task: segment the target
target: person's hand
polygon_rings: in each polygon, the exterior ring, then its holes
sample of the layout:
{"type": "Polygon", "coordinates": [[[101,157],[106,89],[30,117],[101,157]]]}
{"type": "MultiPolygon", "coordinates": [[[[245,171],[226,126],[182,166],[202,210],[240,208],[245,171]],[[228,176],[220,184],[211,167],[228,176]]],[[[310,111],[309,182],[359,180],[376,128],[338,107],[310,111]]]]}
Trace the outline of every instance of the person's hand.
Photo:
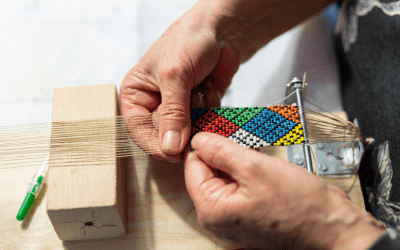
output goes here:
{"type": "Polygon", "coordinates": [[[191,143],[194,150],[185,156],[185,179],[188,191],[194,203],[200,225],[209,231],[221,245],[229,248],[234,247],[272,249],[366,249],[385,231],[384,226],[373,218],[373,216],[355,205],[343,191],[336,187],[328,185],[312,174],[303,169],[284,160],[247,149],[221,136],[208,133],[200,133],[195,136],[191,143]]]}
{"type": "Polygon", "coordinates": [[[307,18],[317,13],[335,0],[289,1],[274,1],[256,0],[252,1],[234,0],[200,0],[186,13],[169,27],[166,31],[151,47],[125,77],[122,83],[120,97],[121,109],[125,124],[134,142],[147,152],[164,159],[174,161],[182,159],[181,153],[187,143],[190,136],[190,103],[194,107],[214,107],[219,106],[221,98],[231,81],[240,64],[246,61],[262,47],[277,36],[288,30],[307,18]],[[158,115],[141,120],[137,117],[156,112],[158,115]]]}
{"type": "Polygon", "coordinates": [[[214,28],[213,17],[208,13],[207,8],[202,7],[198,4],[171,25],[165,32],[151,47],[125,77],[122,83],[120,97],[122,114],[131,137],[140,147],[160,158],[172,161],[178,161],[182,159],[182,152],[190,138],[190,108],[205,107],[219,107],[221,98],[229,85],[233,76],[239,67],[239,59],[237,53],[229,45],[218,42],[214,28]],[[148,121],[140,120],[139,116],[154,113],[160,114],[148,120],[154,120],[154,124],[148,121]],[[146,121],[146,126],[139,126],[146,121]],[[153,132],[158,128],[159,134],[153,132]],[[153,125],[158,123],[159,117],[159,125],[153,125]]]}

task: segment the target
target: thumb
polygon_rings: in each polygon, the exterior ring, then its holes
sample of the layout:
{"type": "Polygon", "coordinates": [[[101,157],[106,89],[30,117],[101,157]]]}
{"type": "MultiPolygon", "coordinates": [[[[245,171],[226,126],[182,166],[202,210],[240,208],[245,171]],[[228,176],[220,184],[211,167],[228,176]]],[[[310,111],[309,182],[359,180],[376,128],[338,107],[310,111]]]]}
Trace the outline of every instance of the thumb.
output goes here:
{"type": "Polygon", "coordinates": [[[159,136],[161,148],[164,153],[172,155],[181,153],[183,150],[190,136],[190,89],[184,84],[176,84],[164,84],[161,89],[161,97],[162,101],[159,109],[160,115],[159,129],[160,133],[159,136]]]}
{"type": "MultiPolygon", "coordinates": [[[[193,78],[193,74],[188,74],[188,70],[183,70],[178,67],[164,72],[159,78],[165,84],[160,84],[160,89],[162,102],[160,108],[160,140],[161,148],[164,153],[173,155],[182,152],[190,136],[190,100],[193,84],[188,84],[188,82],[194,83],[208,73],[205,69],[199,71],[203,73],[193,78]]],[[[208,80],[207,92],[205,90],[206,100],[206,104],[210,106],[219,106],[220,99],[228,87],[234,74],[235,74],[239,66],[239,60],[236,52],[231,47],[227,46],[220,51],[219,58],[215,63],[214,68],[208,80]]],[[[213,65],[208,62],[207,67],[213,65]]]]}
{"type": "Polygon", "coordinates": [[[260,153],[253,150],[249,150],[222,136],[209,133],[198,133],[192,138],[191,144],[199,158],[207,165],[222,171],[227,174],[235,180],[240,183],[248,179],[249,175],[257,176],[258,166],[263,161],[260,157],[260,153]]]}

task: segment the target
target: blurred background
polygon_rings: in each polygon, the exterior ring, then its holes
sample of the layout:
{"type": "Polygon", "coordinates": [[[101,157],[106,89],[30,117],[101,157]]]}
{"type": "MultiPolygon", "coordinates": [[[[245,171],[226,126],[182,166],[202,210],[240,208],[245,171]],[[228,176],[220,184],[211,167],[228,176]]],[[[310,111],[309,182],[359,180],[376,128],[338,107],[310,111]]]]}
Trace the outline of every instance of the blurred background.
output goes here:
{"type": "MultiPolygon", "coordinates": [[[[92,85],[106,83],[115,83],[118,89],[124,76],[171,23],[188,10],[197,1],[193,0],[85,0],[54,1],[48,0],[23,0],[15,1],[8,0],[0,2],[0,126],[19,124],[51,122],[53,89],[57,87],[69,86],[92,85]]],[[[286,84],[295,76],[302,77],[304,72],[308,72],[307,81],[309,85],[306,98],[330,111],[342,111],[336,64],[332,46],[332,32],[338,12],[337,7],[333,5],[320,14],[303,23],[277,38],[262,49],[250,60],[241,66],[222,102],[223,106],[237,107],[256,106],[265,106],[284,98],[286,84]]]]}

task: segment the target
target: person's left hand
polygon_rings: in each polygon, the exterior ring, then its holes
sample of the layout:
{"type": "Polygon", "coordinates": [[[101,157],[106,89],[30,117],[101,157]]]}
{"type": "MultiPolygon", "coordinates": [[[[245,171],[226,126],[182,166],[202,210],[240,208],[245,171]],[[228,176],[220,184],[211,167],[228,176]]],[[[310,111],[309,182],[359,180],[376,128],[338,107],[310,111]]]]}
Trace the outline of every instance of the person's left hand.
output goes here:
{"type": "Polygon", "coordinates": [[[239,66],[239,57],[234,48],[227,43],[218,40],[216,29],[217,20],[224,12],[224,8],[213,8],[209,6],[219,4],[210,4],[200,1],[171,25],[164,33],[146,52],[140,60],[127,74],[123,80],[120,92],[121,112],[124,118],[125,125],[135,143],[142,149],[156,157],[171,161],[182,161],[183,152],[191,135],[190,109],[201,107],[219,107],[222,95],[224,94],[239,66]]]}

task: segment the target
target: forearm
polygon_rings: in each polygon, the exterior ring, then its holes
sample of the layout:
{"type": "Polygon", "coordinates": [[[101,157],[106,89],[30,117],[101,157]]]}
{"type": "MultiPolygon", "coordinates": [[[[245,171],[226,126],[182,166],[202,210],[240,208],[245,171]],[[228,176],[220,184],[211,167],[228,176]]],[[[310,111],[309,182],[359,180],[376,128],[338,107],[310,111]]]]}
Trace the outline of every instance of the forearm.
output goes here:
{"type": "Polygon", "coordinates": [[[306,19],[316,14],[335,1],[333,0],[312,0],[308,1],[290,0],[252,0],[248,1],[240,0],[201,0],[197,3],[198,9],[209,11],[217,40],[220,44],[227,44],[233,47],[237,52],[242,63],[246,61],[262,47],[276,37],[290,29],[306,19]]]}

